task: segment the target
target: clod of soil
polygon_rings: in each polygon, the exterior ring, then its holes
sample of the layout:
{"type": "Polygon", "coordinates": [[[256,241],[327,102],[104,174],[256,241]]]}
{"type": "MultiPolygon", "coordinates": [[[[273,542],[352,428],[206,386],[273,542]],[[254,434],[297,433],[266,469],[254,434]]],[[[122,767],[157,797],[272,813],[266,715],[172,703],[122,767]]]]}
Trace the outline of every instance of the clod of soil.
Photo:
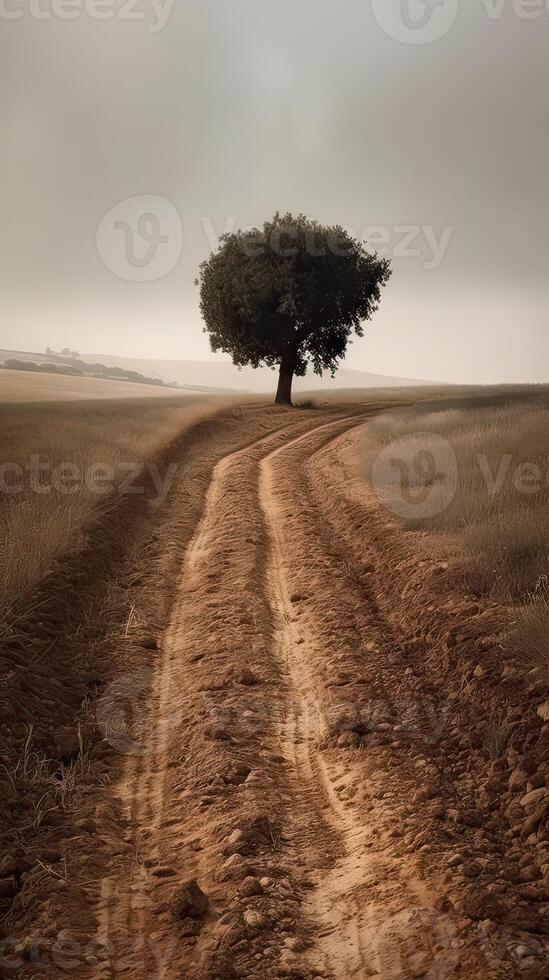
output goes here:
{"type": "Polygon", "coordinates": [[[247,926],[256,929],[262,929],[267,927],[269,923],[268,918],[262,913],[253,909],[246,909],[244,913],[244,920],[247,926]]]}
{"type": "Polygon", "coordinates": [[[181,886],[172,903],[171,909],[173,919],[182,920],[190,917],[197,919],[203,917],[207,912],[209,905],[209,900],[206,894],[202,890],[194,878],[181,886]]]}
{"type": "Polygon", "coordinates": [[[244,879],[238,889],[239,893],[242,897],[248,897],[257,896],[263,894],[263,887],[257,878],[250,876],[244,879]]]}
{"type": "Polygon", "coordinates": [[[260,679],[252,670],[245,668],[236,673],[234,680],[236,684],[243,686],[253,686],[260,683],[260,679]]]}
{"type": "Polygon", "coordinates": [[[229,767],[223,777],[224,783],[232,785],[240,785],[246,780],[249,775],[251,770],[248,766],[235,764],[229,767]]]}

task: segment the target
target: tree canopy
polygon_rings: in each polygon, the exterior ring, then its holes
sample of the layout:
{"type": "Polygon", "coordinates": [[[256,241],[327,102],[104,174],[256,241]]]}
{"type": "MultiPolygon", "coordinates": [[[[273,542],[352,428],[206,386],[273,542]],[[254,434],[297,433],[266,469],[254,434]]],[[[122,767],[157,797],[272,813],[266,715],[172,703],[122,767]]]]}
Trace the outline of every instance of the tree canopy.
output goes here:
{"type": "Polygon", "coordinates": [[[235,365],[281,367],[276,401],[290,404],[293,375],[304,376],[309,362],[317,375],[327,370],[333,375],[345,353],[352,333],[363,336],[363,321],[369,321],[378,308],[381,292],[391,273],[389,262],[370,252],[341,226],[326,227],[305,217],[277,214],[262,227],[223,235],[218,249],[200,267],[201,309],[212,350],[229,353],[235,365]]]}

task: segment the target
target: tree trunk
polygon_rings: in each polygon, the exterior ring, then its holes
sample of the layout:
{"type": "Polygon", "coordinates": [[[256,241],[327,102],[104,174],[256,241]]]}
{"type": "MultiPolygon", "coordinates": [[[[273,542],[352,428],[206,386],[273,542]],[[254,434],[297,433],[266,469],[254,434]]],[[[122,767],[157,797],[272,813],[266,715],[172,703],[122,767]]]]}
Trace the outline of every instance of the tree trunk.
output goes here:
{"type": "Polygon", "coordinates": [[[275,404],[292,405],[291,395],[292,393],[292,384],[294,372],[294,360],[286,357],[281,360],[278,387],[275,402],[275,404]]]}

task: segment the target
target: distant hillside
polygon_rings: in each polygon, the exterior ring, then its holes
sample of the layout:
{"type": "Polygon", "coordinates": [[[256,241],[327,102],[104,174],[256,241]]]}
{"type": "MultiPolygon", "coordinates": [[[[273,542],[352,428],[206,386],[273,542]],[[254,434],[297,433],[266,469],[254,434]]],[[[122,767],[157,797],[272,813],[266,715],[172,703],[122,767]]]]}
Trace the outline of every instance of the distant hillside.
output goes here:
{"type": "MultiPolygon", "coordinates": [[[[229,361],[187,361],[183,360],[127,359],[120,356],[95,355],[80,355],[85,360],[100,360],[106,364],[134,370],[159,377],[168,383],[175,381],[181,385],[212,387],[216,389],[250,391],[255,393],[272,392],[276,385],[276,373],[266,368],[244,368],[240,371],[229,361]]],[[[373,374],[349,368],[341,367],[333,381],[327,373],[322,379],[310,372],[303,379],[296,379],[294,386],[296,390],[325,389],[398,387],[430,384],[427,381],[373,374]]]]}
{"type": "MultiPolygon", "coordinates": [[[[276,385],[276,373],[266,368],[244,368],[240,371],[229,361],[208,361],[141,359],[94,353],[79,355],[79,360],[91,364],[100,363],[113,368],[137,372],[142,375],[161,379],[168,384],[175,383],[193,389],[220,393],[242,391],[258,393],[272,392],[276,385]]],[[[321,379],[310,371],[305,378],[296,379],[294,387],[298,391],[315,389],[330,390],[412,386],[430,384],[428,381],[373,374],[350,368],[342,367],[333,379],[326,373],[321,379]]],[[[46,355],[30,352],[0,351],[0,361],[10,358],[47,361],[46,355]]]]}
{"type": "Polygon", "coordinates": [[[128,359],[121,357],[104,355],[97,358],[91,355],[63,356],[50,350],[46,353],[8,350],[0,350],[0,368],[41,372],[117,380],[163,387],[167,385],[174,389],[182,388],[204,393],[221,394],[232,394],[241,393],[243,389],[238,387],[215,386],[208,382],[202,383],[198,381],[179,382],[170,368],[174,364],[182,363],[186,366],[185,375],[192,379],[195,374],[192,362],[149,361],[142,359],[128,359]],[[146,366],[156,364],[169,367],[165,377],[149,377],[146,366]],[[142,370],[137,369],[137,364],[142,370]]]}
{"type": "Polygon", "coordinates": [[[202,400],[204,396],[200,392],[188,390],[176,390],[167,386],[144,385],[122,381],[21,370],[1,369],[0,374],[0,404],[15,403],[49,402],[115,399],[170,399],[184,403],[194,403],[202,400]]]}
{"type": "Polygon", "coordinates": [[[35,361],[26,356],[22,358],[7,358],[0,362],[0,369],[4,370],[43,373],[100,379],[119,380],[135,384],[148,385],[156,387],[170,387],[175,388],[175,386],[167,386],[160,378],[150,378],[132,370],[126,370],[119,367],[109,366],[99,363],[91,363],[82,361],[75,357],[68,358],[52,357],[48,353],[45,361],[35,361]]]}

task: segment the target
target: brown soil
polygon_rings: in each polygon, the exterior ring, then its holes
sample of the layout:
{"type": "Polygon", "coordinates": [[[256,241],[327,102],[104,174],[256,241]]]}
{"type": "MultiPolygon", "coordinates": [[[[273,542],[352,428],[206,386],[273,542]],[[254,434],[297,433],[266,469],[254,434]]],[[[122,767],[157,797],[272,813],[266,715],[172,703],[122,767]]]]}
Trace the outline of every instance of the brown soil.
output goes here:
{"type": "Polygon", "coordinates": [[[451,561],[445,561],[388,520],[352,467],[356,435],[380,405],[364,404],[308,412],[247,406],[200,425],[166,451],[164,462],[179,462],[178,476],[161,511],[147,509],[146,496],[123,501],[92,533],[87,552],[60,569],[15,611],[7,626],[0,665],[11,678],[0,722],[8,750],[0,781],[5,797],[0,902],[4,911],[0,977],[34,976],[41,967],[51,977],[122,978],[383,978],[531,978],[548,976],[549,851],[545,786],[546,727],[537,712],[543,692],[502,667],[495,610],[473,603],[456,590],[451,561]],[[489,723],[497,716],[508,732],[501,744],[489,723]],[[69,781],[60,794],[51,781],[69,781]]]}

